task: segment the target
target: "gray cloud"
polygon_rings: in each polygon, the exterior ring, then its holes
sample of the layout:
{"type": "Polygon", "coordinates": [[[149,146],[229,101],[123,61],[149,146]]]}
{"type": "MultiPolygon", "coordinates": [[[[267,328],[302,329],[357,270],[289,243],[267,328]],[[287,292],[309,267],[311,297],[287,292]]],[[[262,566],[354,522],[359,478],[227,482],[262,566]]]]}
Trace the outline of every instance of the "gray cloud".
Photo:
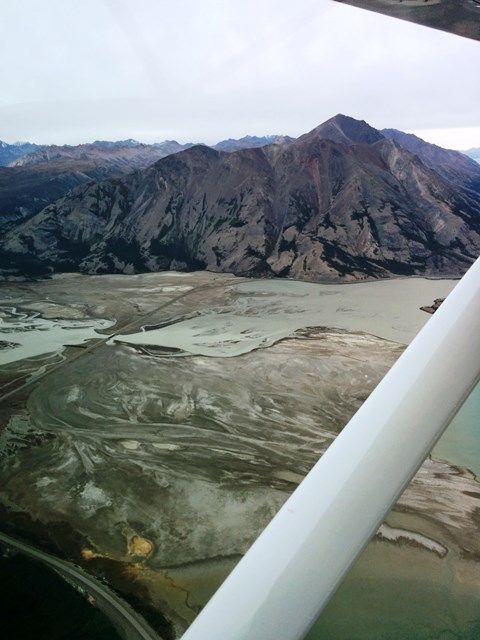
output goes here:
{"type": "Polygon", "coordinates": [[[450,146],[480,146],[480,83],[477,71],[480,66],[480,45],[475,42],[325,0],[207,0],[102,0],[18,0],[0,5],[1,45],[0,139],[58,143],[131,137],[151,142],[166,138],[211,142],[225,137],[271,133],[298,135],[338,112],[365,119],[375,126],[418,131],[450,146]]]}

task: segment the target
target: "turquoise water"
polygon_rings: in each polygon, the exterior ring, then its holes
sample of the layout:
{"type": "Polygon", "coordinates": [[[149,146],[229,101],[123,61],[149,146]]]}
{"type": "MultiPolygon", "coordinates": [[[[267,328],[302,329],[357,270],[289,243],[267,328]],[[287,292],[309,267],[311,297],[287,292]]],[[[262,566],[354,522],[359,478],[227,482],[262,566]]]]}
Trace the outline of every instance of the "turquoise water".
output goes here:
{"type": "Polygon", "coordinates": [[[480,478],[480,384],[478,384],[469,397],[442,437],[432,453],[433,458],[447,461],[458,466],[467,467],[480,478]]]}

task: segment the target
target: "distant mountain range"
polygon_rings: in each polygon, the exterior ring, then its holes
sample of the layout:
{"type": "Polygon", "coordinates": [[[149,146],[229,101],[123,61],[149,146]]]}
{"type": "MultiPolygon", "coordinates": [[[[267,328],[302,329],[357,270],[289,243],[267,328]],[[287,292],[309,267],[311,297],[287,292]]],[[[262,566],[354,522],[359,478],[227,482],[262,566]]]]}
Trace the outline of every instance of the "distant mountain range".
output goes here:
{"type": "Polygon", "coordinates": [[[104,166],[110,164],[120,167],[124,166],[129,170],[144,166],[170,154],[175,153],[193,146],[193,142],[183,145],[173,140],[152,144],[146,144],[130,139],[116,142],[106,141],[99,141],[77,145],[54,145],[42,146],[18,158],[9,164],[10,167],[29,167],[38,165],[46,162],[51,163],[62,161],[92,161],[104,166]]]}
{"type": "MultiPolygon", "coordinates": [[[[38,274],[56,271],[79,271],[94,273],[154,271],[164,269],[208,269],[250,275],[290,277],[313,280],[349,280],[403,275],[456,276],[464,272],[480,252],[480,165],[459,152],[446,150],[396,130],[377,131],[365,122],[339,114],[296,140],[264,138],[267,144],[261,147],[260,138],[221,142],[230,149],[254,141],[255,146],[227,152],[196,144],[128,174],[81,185],[28,219],[10,225],[0,245],[3,274],[38,274]]],[[[147,150],[138,151],[137,143],[126,141],[114,153],[123,158],[131,148],[143,159],[147,150]]],[[[86,161],[98,160],[100,151],[91,151],[86,161]]],[[[8,167],[10,171],[36,165],[29,160],[20,167],[8,167]]],[[[56,162],[49,156],[37,164],[56,162]]],[[[33,155],[48,153],[38,149],[33,155]]]]}
{"type": "Polygon", "coordinates": [[[288,136],[272,135],[259,137],[255,136],[249,136],[249,135],[239,139],[228,139],[220,142],[213,146],[214,149],[221,151],[231,152],[248,148],[257,148],[273,144],[289,144],[295,139],[288,136]]]}
{"type": "Polygon", "coordinates": [[[5,166],[26,155],[42,148],[42,146],[27,142],[17,142],[13,144],[9,144],[0,140],[0,167],[5,166]]]}
{"type": "Polygon", "coordinates": [[[472,148],[470,149],[462,152],[466,155],[473,159],[477,162],[480,163],[480,148],[472,148]]]}

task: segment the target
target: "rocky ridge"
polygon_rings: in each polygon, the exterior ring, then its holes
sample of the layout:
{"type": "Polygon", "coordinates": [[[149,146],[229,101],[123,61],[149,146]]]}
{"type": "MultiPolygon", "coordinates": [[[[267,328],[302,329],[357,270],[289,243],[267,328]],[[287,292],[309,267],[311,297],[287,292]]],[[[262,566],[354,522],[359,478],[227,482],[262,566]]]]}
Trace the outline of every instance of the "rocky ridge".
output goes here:
{"type": "Polygon", "coordinates": [[[3,265],[10,261],[10,268],[3,273],[46,273],[54,271],[81,271],[91,273],[156,271],[166,269],[207,269],[238,274],[287,277],[311,280],[346,280],[413,275],[436,276],[459,276],[473,261],[480,251],[480,167],[461,154],[455,167],[456,156],[442,154],[423,141],[416,153],[411,152],[401,136],[386,135],[363,122],[340,114],[288,144],[275,144],[227,153],[200,145],[164,158],[148,168],[123,177],[82,185],[7,233],[1,245],[3,265]]]}

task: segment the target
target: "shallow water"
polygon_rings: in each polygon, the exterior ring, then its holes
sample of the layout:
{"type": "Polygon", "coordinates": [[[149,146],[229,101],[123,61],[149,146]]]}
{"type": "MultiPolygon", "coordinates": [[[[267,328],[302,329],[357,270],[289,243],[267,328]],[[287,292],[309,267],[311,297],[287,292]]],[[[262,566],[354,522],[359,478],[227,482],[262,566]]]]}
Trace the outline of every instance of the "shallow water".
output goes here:
{"type": "Polygon", "coordinates": [[[324,326],[368,333],[407,345],[425,323],[429,316],[419,308],[429,304],[436,298],[446,297],[457,282],[452,280],[429,280],[416,278],[410,279],[339,285],[327,285],[278,280],[257,280],[231,284],[227,289],[231,296],[222,303],[199,313],[197,317],[181,320],[166,326],[145,330],[131,334],[118,334],[112,341],[139,345],[168,347],[194,354],[225,357],[234,357],[260,347],[267,347],[305,327],[324,326]]]}
{"type": "Polygon", "coordinates": [[[38,313],[17,311],[17,308],[1,307],[0,312],[0,344],[4,344],[0,351],[0,366],[24,359],[62,351],[65,345],[80,345],[91,339],[103,337],[97,331],[104,330],[113,325],[113,321],[98,319],[50,319],[44,318],[38,313]]]}

